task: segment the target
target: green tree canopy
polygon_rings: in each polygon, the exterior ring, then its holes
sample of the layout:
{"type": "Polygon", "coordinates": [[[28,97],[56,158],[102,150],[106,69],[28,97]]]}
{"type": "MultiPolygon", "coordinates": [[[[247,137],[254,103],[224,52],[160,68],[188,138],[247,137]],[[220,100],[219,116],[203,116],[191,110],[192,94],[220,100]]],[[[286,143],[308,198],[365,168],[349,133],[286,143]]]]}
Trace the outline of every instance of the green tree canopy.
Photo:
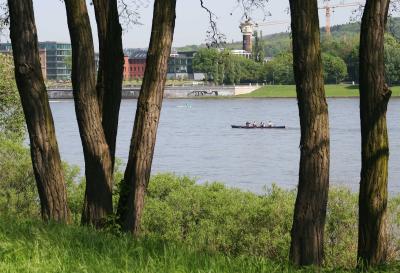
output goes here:
{"type": "Polygon", "coordinates": [[[322,54],[322,55],[324,70],[324,77],[325,83],[332,83],[336,84],[339,83],[344,80],[347,76],[347,68],[346,64],[342,58],[325,53],[322,54]]]}
{"type": "Polygon", "coordinates": [[[385,72],[386,80],[390,85],[395,84],[399,84],[400,82],[400,44],[398,40],[392,36],[390,35],[386,35],[385,40],[385,72]]]}
{"type": "Polygon", "coordinates": [[[293,57],[292,53],[287,52],[285,53],[281,53],[266,64],[265,69],[264,75],[265,75],[267,81],[273,84],[294,84],[293,63],[293,57]]]}
{"type": "Polygon", "coordinates": [[[15,81],[14,74],[14,70],[12,57],[8,55],[0,54],[0,134],[2,137],[6,137],[10,139],[20,140],[22,141],[25,135],[25,126],[23,113],[19,96],[15,81]]]}
{"type": "Polygon", "coordinates": [[[212,48],[210,49],[207,48],[203,48],[198,51],[194,57],[193,62],[193,67],[194,71],[202,73],[204,73],[206,77],[206,80],[210,80],[215,79],[217,73],[218,67],[218,61],[219,53],[217,49],[212,48]]]}
{"type": "Polygon", "coordinates": [[[224,50],[220,51],[216,49],[208,49],[200,49],[195,56],[193,62],[193,69],[197,72],[204,73],[206,77],[206,80],[211,81],[216,84],[236,84],[242,82],[257,82],[263,79],[262,72],[263,64],[241,56],[234,55],[228,50],[224,50]]]}

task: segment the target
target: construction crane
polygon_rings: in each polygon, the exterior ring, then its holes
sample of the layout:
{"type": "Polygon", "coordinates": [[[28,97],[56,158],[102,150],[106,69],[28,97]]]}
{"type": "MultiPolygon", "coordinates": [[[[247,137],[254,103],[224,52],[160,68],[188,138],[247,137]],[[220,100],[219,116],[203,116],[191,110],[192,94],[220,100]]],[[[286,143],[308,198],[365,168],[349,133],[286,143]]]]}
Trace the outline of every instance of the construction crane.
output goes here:
{"type": "Polygon", "coordinates": [[[349,7],[360,6],[364,5],[360,2],[356,2],[344,3],[330,5],[330,1],[326,1],[325,5],[322,7],[317,8],[320,9],[324,9],[326,13],[326,35],[329,36],[331,35],[331,20],[332,12],[333,12],[335,8],[340,8],[349,7]]]}

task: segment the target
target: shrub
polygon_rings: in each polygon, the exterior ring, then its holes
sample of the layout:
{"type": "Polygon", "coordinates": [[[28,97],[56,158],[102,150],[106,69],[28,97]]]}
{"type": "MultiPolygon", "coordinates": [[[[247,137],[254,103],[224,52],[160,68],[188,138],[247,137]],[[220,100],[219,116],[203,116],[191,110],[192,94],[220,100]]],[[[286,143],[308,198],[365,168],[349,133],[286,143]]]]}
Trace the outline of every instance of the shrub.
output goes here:
{"type": "Polygon", "coordinates": [[[35,181],[29,153],[29,150],[19,143],[0,136],[0,213],[5,214],[11,214],[26,217],[34,217],[38,216],[40,211],[38,208],[39,201],[38,199],[35,181]]]}

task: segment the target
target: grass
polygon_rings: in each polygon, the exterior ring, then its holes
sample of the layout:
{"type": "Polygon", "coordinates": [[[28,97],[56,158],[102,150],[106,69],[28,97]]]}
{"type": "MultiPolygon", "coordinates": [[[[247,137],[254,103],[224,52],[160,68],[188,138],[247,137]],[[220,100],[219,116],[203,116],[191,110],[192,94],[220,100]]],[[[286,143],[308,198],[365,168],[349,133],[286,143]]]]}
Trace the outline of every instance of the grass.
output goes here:
{"type": "Polygon", "coordinates": [[[155,240],[147,240],[135,241],[129,236],[116,236],[86,228],[74,226],[66,226],[53,223],[46,225],[36,220],[18,220],[11,218],[6,218],[2,216],[0,227],[0,272],[138,272],[142,273],[159,272],[198,272],[244,272],[248,273],[257,272],[293,272],[288,265],[278,265],[261,258],[243,257],[230,257],[215,253],[200,252],[186,247],[155,240]]]}
{"type": "MultiPolygon", "coordinates": [[[[133,240],[131,236],[123,235],[118,236],[78,226],[66,226],[54,223],[44,224],[37,220],[18,220],[12,217],[0,216],[0,272],[105,272],[109,273],[118,272],[154,273],[158,272],[167,273],[194,272],[198,273],[241,272],[245,273],[278,272],[314,272],[313,268],[301,269],[295,269],[287,264],[279,264],[260,258],[242,256],[236,257],[224,255],[220,253],[203,252],[174,243],[169,243],[158,240],[143,239],[138,241],[133,240]]],[[[393,265],[374,272],[399,272],[400,265],[393,265]]],[[[354,272],[338,269],[324,269],[317,272],[354,272]]]]}
{"type": "MultiPolygon", "coordinates": [[[[256,90],[251,93],[237,96],[237,97],[256,98],[265,98],[272,97],[281,98],[292,97],[296,97],[296,91],[294,85],[275,85],[273,86],[265,86],[260,88],[256,90]]],[[[358,86],[340,84],[338,85],[325,85],[326,97],[358,97],[359,93],[358,86]]],[[[396,86],[391,88],[392,92],[394,93],[391,95],[396,97],[400,96],[400,86],[396,86]]]]}

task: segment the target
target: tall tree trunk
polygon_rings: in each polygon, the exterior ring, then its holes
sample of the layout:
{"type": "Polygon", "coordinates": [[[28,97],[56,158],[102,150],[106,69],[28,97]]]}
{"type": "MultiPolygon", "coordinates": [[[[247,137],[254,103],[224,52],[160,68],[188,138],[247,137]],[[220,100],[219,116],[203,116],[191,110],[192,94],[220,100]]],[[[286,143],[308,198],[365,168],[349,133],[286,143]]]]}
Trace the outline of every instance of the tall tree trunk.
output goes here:
{"type": "Polygon", "coordinates": [[[118,206],[118,212],[119,221],[123,230],[138,235],[140,228],[140,224],[144,203],[144,197],[149,181],[158,125],[159,121],[166,78],[167,70],[167,65],[170,54],[175,24],[175,16],[176,0],[155,0],[153,18],[151,39],[147,56],[146,68],[142,86],[138,102],[128,162],[122,183],[121,190],[121,195],[118,206]]]}
{"type": "Polygon", "coordinates": [[[320,47],[320,37],[317,0],[290,0],[291,20],[293,44],[294,70],[301,128],[299,182],[291,236],[290,260],[297,265],[321,265],[324,255],[323,247],[325,222],[329,183],[329,130],[328,109],[325,96],[320,47]]]}
{"type": "Polygon", "coordinates": [[[32,163],[39,194],[41,207],[41,215],[44,220],[54,220],[62,222],[69,222],[69,211],[67,205],[66,187],[63,174],[60,156],[57,143],[53,119],[48,99],[47,91],[44,82],[40,63],[36,28],[33,8],[31,0],[8,0],[10,19],[10,33],[12,44],[15,68],[15,76],[23,108],[29,134],[32,163]]]}
{"type": "Polygon", "coordinates": [[[102,118],[102,124],[109,149],[112,162],[112,168],[114,168],[117,131],[122,88],[123,73],[124,57],[122,41],[122,30],[119,19],[117,0],[93,0],[97,24],[100,56],[99,57],[99,64],[97,82],[97,89],[100,111],[102,118]]]}
{"type": "Polygon", "coordinates": [[[108,216],[112,214],[112,164],[109,150],[102,126],[99,104],[96,90],[94,52],[91,28],[85,0],[65,0],[69,30],[71,38],[72,50],[72,81],[74,92],[75,109],[84,153],[86,182],[85,201],[82,216],[82,223],[101,227],[108,216]]]}
{"type": "Polygon", "coordinates": [[[358,258],[359,266],[365,265],[372,266],[386,262],[388,241],[387,226],[387,194],[389,149],[386,116],[387,107],[391,92],[385,84],[384,65],[384,36],[390,0],[367,0],[362,19],[360,43],[360,110],[362,145],[362,163],[359,202],[359,229],[358,258]]]}

